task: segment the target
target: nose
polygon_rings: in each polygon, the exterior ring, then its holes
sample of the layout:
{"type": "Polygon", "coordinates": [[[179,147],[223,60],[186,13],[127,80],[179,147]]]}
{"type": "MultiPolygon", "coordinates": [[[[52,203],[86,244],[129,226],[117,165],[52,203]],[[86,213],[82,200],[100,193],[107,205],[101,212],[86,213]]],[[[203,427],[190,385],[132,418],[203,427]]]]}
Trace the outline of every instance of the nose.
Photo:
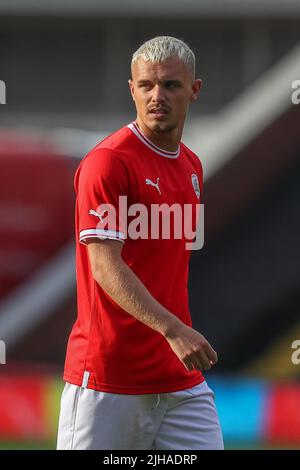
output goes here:
{"type": "Polygon", "coordinates": [[[160,103],[164,101],[164,97],[162,87],[157,84],[153,87],[152,92],[152,101],[155,102],[160,103]]]}

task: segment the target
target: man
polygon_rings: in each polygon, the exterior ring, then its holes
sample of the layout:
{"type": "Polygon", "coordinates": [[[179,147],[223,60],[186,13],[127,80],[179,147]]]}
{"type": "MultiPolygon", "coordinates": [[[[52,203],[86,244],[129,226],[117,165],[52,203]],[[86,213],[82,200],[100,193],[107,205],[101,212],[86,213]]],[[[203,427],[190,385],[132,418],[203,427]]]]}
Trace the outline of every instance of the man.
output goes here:
{"type": "Polygon", "coordinates": [[[186,237],[162,237],[161,229],[153,236],[147,237],[147,229],[157,228],[151,217],[151,210],[156,205],[192,205],[194,221],[196,208],[199,204],[202,185],[202,168],[199,159],[180,141],[189,104],[196,100],[201,87],[201,80],[195,78],[195,59],[193,53],[184,42],[172,37],[157,37],[143,44],[133,55],[129,86],[137,111],[137,120],[114,133],[99,144],[82,160],[75,177],[76,201],[76,259],[78,306],[78,317],[69,338],[64,377],[66,383],[62,398],[57,449],[223,449],[223,441],[212,393],[200,372],[217,363],[217,354],[203,336],[192,328],[188,302],[187,282],[190,251],[186,249],[186,237]],[[139,221],[142,226],[139,237],[135,222],[135,235],[127,236],[126,226],[133,221],[137,204],[147,211],[139,221]],[[130,209],[119,211],[125,197],[130,209]]]}

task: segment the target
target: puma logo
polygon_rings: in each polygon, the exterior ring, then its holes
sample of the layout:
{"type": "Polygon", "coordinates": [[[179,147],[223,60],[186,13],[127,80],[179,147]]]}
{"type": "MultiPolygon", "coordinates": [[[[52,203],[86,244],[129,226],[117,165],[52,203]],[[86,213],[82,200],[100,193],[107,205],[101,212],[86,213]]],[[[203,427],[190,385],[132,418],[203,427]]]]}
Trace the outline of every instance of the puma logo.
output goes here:
{"type": "Polygon", "coordinates": [[[93,215],[97,217],[99,217],[99,218],[101,222],[102,223],[103,223],[103,219],[102,218],[105,213],[109,211],[105,210],[100,214],[94,210],[92,208],[89,212],[89,215],[93,215]]]}
{"type": "Polygon", "coordinates": [[[156,187],[156,188],[158,191],[160,195],[161,193],[159,186],[159,176],[157,179],[157,182],[155,183],[150,179],[147,178],[145,179],[146,185],[150,185],[156,187]]]}

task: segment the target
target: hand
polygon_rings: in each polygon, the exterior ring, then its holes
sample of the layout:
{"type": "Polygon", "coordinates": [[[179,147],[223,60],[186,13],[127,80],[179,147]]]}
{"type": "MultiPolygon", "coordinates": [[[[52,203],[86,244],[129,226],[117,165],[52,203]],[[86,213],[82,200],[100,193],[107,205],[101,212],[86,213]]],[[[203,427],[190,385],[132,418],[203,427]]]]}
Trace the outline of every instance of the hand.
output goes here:
{"type": "Polygon", "coordinates": [[[216,364],[218,360],[217,354],[203,335],[192,328],[182,323],[176,325],[176,327],[166,333],[165,337],[174,352],[189,372],[194,369],[201,370],[209,370],[211,366],[216,364]]]}

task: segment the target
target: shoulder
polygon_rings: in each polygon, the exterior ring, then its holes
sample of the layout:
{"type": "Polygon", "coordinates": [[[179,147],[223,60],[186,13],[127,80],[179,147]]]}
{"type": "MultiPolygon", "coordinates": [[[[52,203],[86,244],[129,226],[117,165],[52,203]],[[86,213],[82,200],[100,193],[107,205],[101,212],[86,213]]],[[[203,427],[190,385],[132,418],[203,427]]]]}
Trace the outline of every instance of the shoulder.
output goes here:
{"type": "Polygon", "coordinates": [[[129,162],[128,158],[128,154],[131,144],[131,140],[132,134],[126,126],[108,136],[88,152],[81,161],[77,169],[77,173],[88,172],[92,173],[96,172],[115,171],[122,169],[126,170],[129,162]]]}
{"type": "Polygon", "coordinates": [[[115,155],[119,158],[124,160],[127,156],[131,149],[133,144],[133,134],[127,126],[125,126],[109,135],[98,144],[91,150],[87,156],[95,153],[115,155]]]}
{"type": "Polygon", "coordinates": [[[88,152],[82,160],[80,164],[81,166],[87,164],[92,166],[95,165],[102,165],[111,160],[117,161],[115,160],[126,161],[126,154],[130,145],[130,141],[131,133],[127,127],[124,127],[109,135],[88,152]]]}
{"type": "MultiPolygon", "coordinates": [[[[81,185],[99,183],[99,178],[105,180],[112,182],[116,180],[122,181],[124,185],[129,178],[129,173],[127,155],[122,146],[125,139],[127,139],[127,133],[126,129],[122,128],[102,141],[87,153],[80,163],[75,174],[74,182],[75,190],[81,185]]],[[[130,132],[128,128],[129,134],[130,136],[130,132]]]]}
{"type": "Polygon", "coordinates": [[[191,165],[194,167],[195,171],[198,171],[202,180],[203,177],[203,168],[201,160],[199,156],[195,153],[188,147],[183,143],[181,141],[181,145],[186,157],[191,165]]]}

